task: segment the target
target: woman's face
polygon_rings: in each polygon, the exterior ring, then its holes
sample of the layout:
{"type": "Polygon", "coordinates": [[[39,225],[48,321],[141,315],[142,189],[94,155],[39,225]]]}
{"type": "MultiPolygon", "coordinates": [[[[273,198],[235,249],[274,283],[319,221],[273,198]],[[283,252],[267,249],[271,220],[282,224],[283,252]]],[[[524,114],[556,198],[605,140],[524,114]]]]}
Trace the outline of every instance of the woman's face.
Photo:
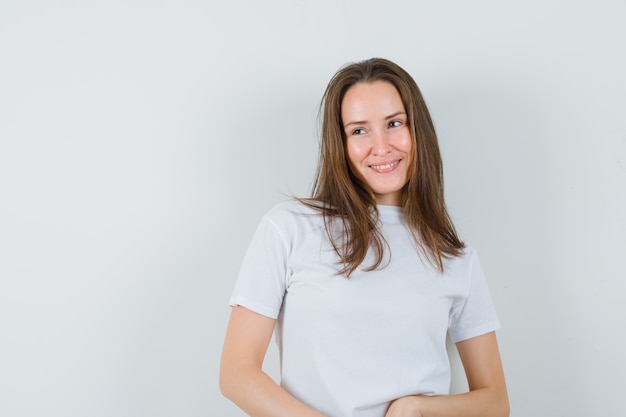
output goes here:
{"type": "Polygon", "coordinates": [[[377,204],[401,206],[403,190],[409,179],[409,173],[412,162],[412,152],[413,142],[407,122],[407,115],[400,96],[393,84],[383,81],[377,81],[370,83],[360,82],[349,88],[345,95],[341,104],[341,118],[346,138],[346,150],[351,171],[375,193],[377,204]]]}

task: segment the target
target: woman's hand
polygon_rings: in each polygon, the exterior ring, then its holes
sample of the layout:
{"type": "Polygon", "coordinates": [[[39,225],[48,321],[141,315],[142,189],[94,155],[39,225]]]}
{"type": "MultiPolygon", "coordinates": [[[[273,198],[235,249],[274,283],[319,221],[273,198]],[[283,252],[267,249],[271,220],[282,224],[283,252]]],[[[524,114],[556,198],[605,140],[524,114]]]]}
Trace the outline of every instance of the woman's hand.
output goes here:
{"type": "Polygon", "coordinates": [[[392,401],[384,417],[423,417],[420,411],[419,405],[420,403],[420,396],[405,396],[392,401]]]}
{"type": "Polygon", "coordinates": [[[447,395],[417,395],[401,397],[391,403],[384,417],[456,417],[462,415],[466,417],[509,417],[509,405],[507,391],[495,333],[491,332],[486,334],[457,343],[458,352],[464,367],[469,387],[469,392],[461,394],[447,395]]]}

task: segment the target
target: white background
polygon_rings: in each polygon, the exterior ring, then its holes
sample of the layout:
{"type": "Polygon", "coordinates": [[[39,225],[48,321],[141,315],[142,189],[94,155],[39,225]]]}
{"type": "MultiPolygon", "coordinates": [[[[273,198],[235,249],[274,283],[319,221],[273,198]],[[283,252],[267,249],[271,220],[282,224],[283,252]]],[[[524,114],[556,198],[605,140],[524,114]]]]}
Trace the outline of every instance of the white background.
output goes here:
{"type": "MultiPolygon", "coordinates": [[[[219,357],[229,309],[227,304],[245,247],[264,211],[290,195],[308,196],[317,158],[316,111],[326,82],[343,63],[378,56],[392,59],[409,71],[420,85],[433,114],[443,151],[449,209],[463,237],[479,250],[503,327],[499,334],[514,416],[622,416],[626,344],[624,294],[626,290],[626,112],[625,3],[621,1],[524,0],[504,1],[288,1],[0,1],[0,415],[14,417],[243,416],[218,390],[219,357]]],[[[267,370],[276,376],[276,352],[270,351],[267,370]]],[[[463,377],[457,365],[454,390],[461,389],[463,377]]]]}

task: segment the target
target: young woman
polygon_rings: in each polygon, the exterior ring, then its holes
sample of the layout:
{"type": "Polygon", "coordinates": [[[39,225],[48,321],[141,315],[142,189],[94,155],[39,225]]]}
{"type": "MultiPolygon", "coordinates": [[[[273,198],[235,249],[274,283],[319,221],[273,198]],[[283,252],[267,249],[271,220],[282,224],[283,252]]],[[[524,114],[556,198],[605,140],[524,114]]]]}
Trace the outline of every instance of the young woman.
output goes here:
{"type": "Polygon", "coordinates": [[[499,325],[476,252],[460,240],[447,213],[444,200],[442,164],[433,123],[417,85],[406,71],[386,59],[372,59],[343,67],[331,80],[323,97],[323,118],[320,160],[312,198],[280,203],[263,218],[245,256],[231,302],[233,306],[222,355],[220,382],[222,392],[252,417],[490,417],[509,416],[508,398],[495,332],[499,325]],[[446,347],[446,334],[456,343],[468,379],[469,393],[449,395],[450,371],[446,347]],[[281,381],[279,386],[262,369],[263,359],[274,331],[281,356],[281,381]]]}

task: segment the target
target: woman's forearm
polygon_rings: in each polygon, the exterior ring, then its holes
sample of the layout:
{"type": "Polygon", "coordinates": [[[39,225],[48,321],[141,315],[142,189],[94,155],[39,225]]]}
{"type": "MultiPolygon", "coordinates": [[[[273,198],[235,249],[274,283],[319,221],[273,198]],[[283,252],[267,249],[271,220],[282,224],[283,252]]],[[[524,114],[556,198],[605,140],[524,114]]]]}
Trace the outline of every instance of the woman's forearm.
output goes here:
{"type": "Polygon", "coordinates": [[[220,378],[220,388],[223,394],[248,414],[253,417],[324,417],[324,415],[307,406],[288,393],[259,368],[241,366],[233,369],[223,371],[220,378]]]}
{"type": "Polygon", "coordinates": [[[468,393],[445,396],[413,396],[403,397],[395,401],[391,404],[385,417],[455,417],[459,416],[468,417],[509,417],[509,405],[508,398],[505,391],[501,393],[488,388],[474,390],[468,393]]]}
{"type": "Polygon", "coordinates": [[[325,417],[320,413],[314,410],[295,398],[273,381],[262,369],[263,362],[275,325],[275,320],[239,306],[232,308],[231,316],[225,339],[220,369],[220,388],[223,394],[252,417],[325,417]]]}
{"type": "Polygon", "coordinates": [[[444,416],[457,416],[462,415],[465,417],[509,417],[509,404],[508,397],[505,390],[498,391],[491,388],[482,388],[467,393],[440,397],[425,398],[424,405],[424,415],[433,417],[444,416]]]}
{"type": "Polygon", "coordinates": [[[470,391],[468,393],[443,396],[425,396],[420,395],[403,397],[392,402],[385,417],[509,417],[509,404],[507,390],[495,333],[491,332],[456,344],[465,370],[470,391]]]}

